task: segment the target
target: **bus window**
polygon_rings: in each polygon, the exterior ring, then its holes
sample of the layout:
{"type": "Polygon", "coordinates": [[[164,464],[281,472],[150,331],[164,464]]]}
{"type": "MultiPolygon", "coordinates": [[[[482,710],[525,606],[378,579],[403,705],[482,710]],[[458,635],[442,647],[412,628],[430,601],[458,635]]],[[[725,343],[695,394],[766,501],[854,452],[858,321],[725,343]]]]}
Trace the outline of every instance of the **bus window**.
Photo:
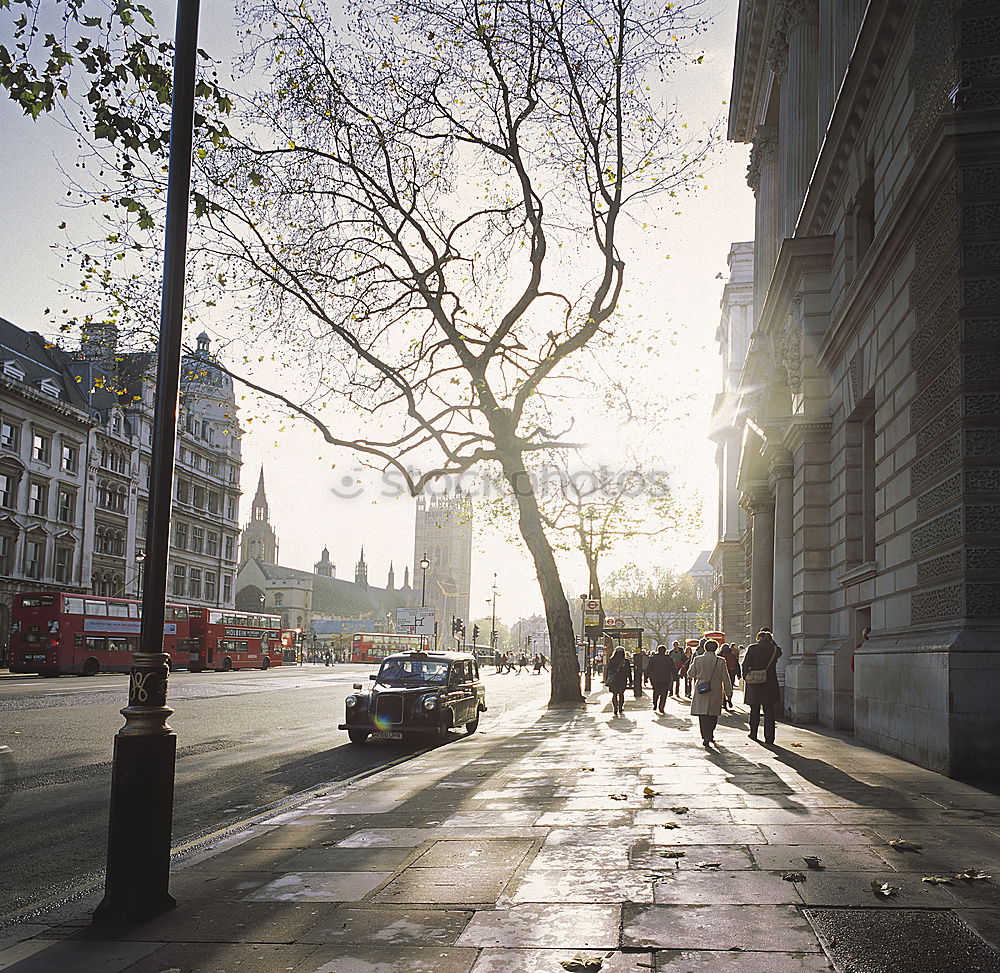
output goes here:
{"type": "Polygon", "coordinates": [[[128,616],[132,618],[139,618],[139,605],[132,603],[128,605],[128,616]]]}
{"type": "Polygon", "coordinates": [[[123,637],[108,637],[108,649],[112,651],[119,651],[126,652],[131,651],[131,647],[127,638],[123,637]]]}
{"type": "Polygon", "coordinates": [[[215,611],[208,612],[208,620],[210,624],[227,624],[227,621],[225,617],[221,612],[215,611]]]}
{"type": "Polygon", "coordinates": [[[107,605],[107,614],[111,617],[129,617],[128,605],[124,603],[119,603],[109,602],[107,605]]]}
{"type": "Polygon", "coordinates": [[[88,650],[93,651],[107,651],[107,639],[103,637],[87,636],[85,638],[85,645],[88,650]]]}
{"type": "Polygon", "coordinates": [[[82,598],[70,597],[67,596],[64,600],[64,612],[68,614],[84,614],[84,601],[82,598]]]}

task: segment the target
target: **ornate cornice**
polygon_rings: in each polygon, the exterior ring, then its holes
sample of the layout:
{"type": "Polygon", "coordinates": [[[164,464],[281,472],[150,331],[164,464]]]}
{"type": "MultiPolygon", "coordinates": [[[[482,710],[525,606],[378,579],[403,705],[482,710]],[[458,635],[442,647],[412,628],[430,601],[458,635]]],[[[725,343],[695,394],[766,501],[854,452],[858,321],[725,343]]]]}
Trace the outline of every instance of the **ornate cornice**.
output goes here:
{"type": "Polygon", "coordinates": [[[819,5],[817,0],[782,0],[783,12],[782,22],[786,32],[808,24],[817,24],[819,19],[819,5]]]}
{"type": "Polygon", "coordinates": [[[818,236],[814,237],[797,237],[783,240],[763,306],[757,319],[757,330],[764,334],[776,334],[783,330],[797,294],[802,277],[808,274],[829,271],[832,259],[834,236],[818,236]]]}
{"type": "Polygon", "coordinates": [[[802,443],[829,443],[832,423],[829,418],[821,416],[794,416],[790,421],[783,438],[784,446],[793,453],[802,443]]]}

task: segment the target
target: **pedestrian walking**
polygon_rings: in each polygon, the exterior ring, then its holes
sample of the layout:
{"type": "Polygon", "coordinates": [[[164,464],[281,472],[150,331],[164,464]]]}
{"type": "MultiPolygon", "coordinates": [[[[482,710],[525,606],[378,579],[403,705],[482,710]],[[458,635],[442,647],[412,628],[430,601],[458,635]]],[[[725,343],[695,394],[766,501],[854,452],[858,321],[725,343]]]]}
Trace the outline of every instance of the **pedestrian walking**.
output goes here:
{"type": "Polygon", "coordinates": [[[685,660],[683,668],[683,673],[685,689],[685,696],[691,697],[691,685],[690,666],[694,656],[691,645],[685,645],[685,660]]]}
{"type": "Polygon", "coordinates": [[[653,693],[652,709],[664,715],[666,701],[674,675],[674,665],[667,653],[666,646],[661,644],[657,648],[656,653],[649,660],[645,672],[645,677],[652,687],[653,693]]]}
{"type": "Polygon", "coordinates": [[[624,694],[629,683],[630,667],[623,648],[619,646],[614,651],[607,664],[606,683],[611,693],[613,708],[614,716],[622,715],[624,704],[624,694]]]}
{"type": "Polygon", "coordinates": [[[547,659],[544,654],[540,654],[539,657],[540,669],[544,671],[548,671],[547,666],[547,659]]]}
{"type": "Polygon", "coordinates": [[[517,674],[524,670],[529,668],[529,660],[526,654],[522,654],[517,661],[517,674]]]}
{"type": "Polygon", "coordinates": [[[644,673],[650,657],[640,648],[634,653],[633,660],[633,677],[632,681],[633,685],[634,696],[639,699],[643,694],[642,689],[644,673]]]}
{"type": "Polygon", "coordinates": [[[503,655],[498,651],[500,650],[495,650],[494,655],[494,664],[496,669],[496,673],[499,674],[502,669],[504,661],[503,655]]]}
{"type": "Polygon", "coordinates": [[[744,698],[750,709],[748,737],[757,742],[761,711],[764,719],[764,743],[770,745],[774,743],[776,718],[775,709],[782,699],[776,671],[776,663],[781,653],[770,632],[762,629],[758,634],[755,642],[748,646],[743,662],[744,698]]]}
{"type": "MultiPolygon", "coordinates": [[[[720,657],[724,659],[728,669],[732,686],[735,687],[736,681],[741,675],[741,668],[732,646],[728,643],[724,643],[720,648],[719,653],[720,657]]],[[[732,693],[726,699],[724,705],[727,710],[733,710],[732,699],[732,693]]]]}
{"type": "Polygon", "coordinates": [[[541,670],[541,658],[540,654],[536,653],[533,658],[533,674],[539,674],[541,670]]]}
{"type": "Polygon", "coordinates": [[[674,670],[672,678],[671,693],[676,696],[680,696],[680,681],[683,675],[683,670],[686,662],[686,658],[679,642],[675,640],[669,653],[673,666],[674,670]]]}
{"type": "Polygon", "coordinates": [[[723,700],[732,695],[732,685],[725,661],[717,655],[718,642],[709,638],[704,645],[704,652],[693,659],[689,665],[689,676],[694,684],[694,692],[691,699],[691,713],[698,716],[703,745],[708,749],[714,742],[714,732],[723,707],[723,700]]]}

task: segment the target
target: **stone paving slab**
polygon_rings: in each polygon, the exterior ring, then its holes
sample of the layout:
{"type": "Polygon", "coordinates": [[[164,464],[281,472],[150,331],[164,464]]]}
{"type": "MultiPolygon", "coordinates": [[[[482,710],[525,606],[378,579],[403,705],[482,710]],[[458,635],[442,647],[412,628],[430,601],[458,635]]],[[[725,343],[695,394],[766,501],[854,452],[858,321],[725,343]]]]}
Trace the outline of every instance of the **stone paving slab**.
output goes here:
{"type": "Polygon", "coordinates": [[[0,935],[0,970],[69,970],[293,973],[559,973],[576,952],[605,954],[602,973],[822,973],[830,964],[806,915],[807,908],[865,908],[880,916],[888,909],[958,916],[990,943],[1000,941],[1000,798],[864,748],[843,735],[780,725],[778,748],[748,742],[743,709],[720,722],[718,749],[705,752],[682,705],[672,700],[667,721],[633,704],[625,721],[597,709],[532,712],[520,727],[512,719],[336,791],[335,787],[188,858],[172,877],[179,908],[120,936],[90,928],[79,904],[63,906],[46,919],[0,935]],[[997,879],[931,885],[920,880],[927,874],[951,875],[969,866],[989,870],[997,879]],[[922,843],[920,852],[899,852],[887,844],[898,836],[922,843]],[[890,900],[875,899],[873,879],[901,888],[890,900]],[[803,858],[821,857],[824,870],[809,870],[803,858]],[[784,872],[801,872],[804,882],[784,881],[784,872]]]}

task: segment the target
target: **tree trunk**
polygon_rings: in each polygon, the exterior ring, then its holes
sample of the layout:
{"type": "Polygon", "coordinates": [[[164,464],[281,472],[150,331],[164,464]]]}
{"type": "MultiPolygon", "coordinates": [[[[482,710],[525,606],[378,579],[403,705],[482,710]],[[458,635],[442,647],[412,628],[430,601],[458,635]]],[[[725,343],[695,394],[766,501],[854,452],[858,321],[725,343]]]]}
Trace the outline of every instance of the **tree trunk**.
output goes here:
{"type": "Polygon", "coordinates": [[[563,590],[551,544],[545,534],[531,480],[524,468],[520,455],[502,462],[504,475],[512,490],[518,506],[519,529],[533,559],[544,605],[551,646],[551,693],[549,705],[583,702],[579,669],[569,605],[563,590]]]}

